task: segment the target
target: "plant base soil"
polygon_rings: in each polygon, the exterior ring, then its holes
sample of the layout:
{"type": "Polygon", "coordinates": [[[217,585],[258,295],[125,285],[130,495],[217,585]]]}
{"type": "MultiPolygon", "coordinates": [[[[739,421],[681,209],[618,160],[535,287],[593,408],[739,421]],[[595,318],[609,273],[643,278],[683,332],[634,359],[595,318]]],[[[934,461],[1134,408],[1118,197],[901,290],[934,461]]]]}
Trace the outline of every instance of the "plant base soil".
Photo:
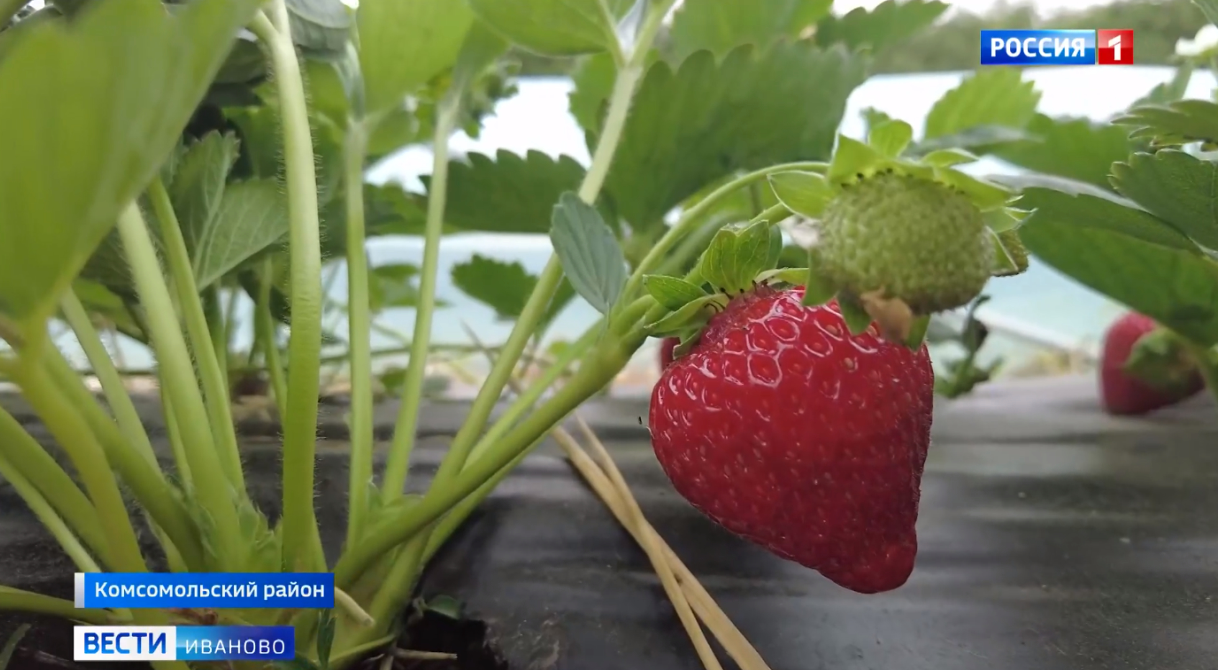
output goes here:
{"type": "MultiPolygon", "coordinates": [[[[814,572],[784,561],[717,528],[675,494],[656,463],[637,417],[646,415],[645,403],[615,400],[589,406],[585,415],[602,433],[646,515],[775,670],[992,670],[1213,669],[1213,627],[1218,607],[1218,409],[1208,397],[1140,419],[1113,419],[1100,412],[1094,377],[990,384],[958,402],[937,401],[934,437],[923,486],[917,567],[908,584],[892,592],[865,597],[836,587],[814,572]]],[[[523,462],[431,563],[420,590],[424,599],[446,594],[464,603],[466,615],[485,624],[485,632],[457,634],[423,628],[399,645],[410,650],[458,650],[480,638],[513,670],[700,670],[700,664],[644,554],[550,445],[523,462]]],[[[0,582],[54,595],[70,596],[72,567],[11,490],[0,484],[0,582]]],[[[319,449],[318,514],[328,552],[335,553],[342,540],[347,476],[345,445],[329,441],[319,449]]],[[[245,454],[253,497],[273,514],[279,487],[279,447],[270,439],[249,439],[245,454]]],[[[422,490],[444,454],[442,425],[416,447],[410,489],[422,490]]],[[[70,641],[39,617],[25,647],[70,658],[70,641]]],[[[31,617],[0,612],[0,639],[31,617]]],[[[55,670],[21,655],[13,670],[55,670]]]]}

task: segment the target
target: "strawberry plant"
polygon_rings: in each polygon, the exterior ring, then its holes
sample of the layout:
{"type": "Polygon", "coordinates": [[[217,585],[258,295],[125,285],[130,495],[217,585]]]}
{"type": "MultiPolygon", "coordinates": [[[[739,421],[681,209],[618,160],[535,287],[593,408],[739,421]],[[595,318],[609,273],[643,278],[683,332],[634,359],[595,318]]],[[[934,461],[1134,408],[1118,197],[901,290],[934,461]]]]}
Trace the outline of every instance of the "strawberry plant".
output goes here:
{"type": "MultiPolygon", "coordinates": [[[[650,417],[658,455],[680,493],[734,531],[860,592],[896,588],[909,575],[933,384],[923,343],[932,314],[969,304],[991,279],[1026,268],[1014,191],[957,170],[999,139],[1023,138],[1037,101],[1010,71],[975,77],[941,99],[918,142],[905,121],[875,118],[865,139],[837,135],[848,95],[866,78],[871,57],[931,23],[947,6],[916,0],[833,16],[825,0],[686,0],[663,32],[673,0],[362,0],[354,11],[333,0],[128,1],[51,3],[33,13],[10,1],[0,26],[0,234],[0,374],[14,382],[68,458],[62,465],[8,411],[0,411],[0,475],[15,488],[81,571],[333,571],[338,611],[219,611],[223,623],[292,623],[304,667],[344,668],[396,640],[424,566],[502,479],[573,411],[608,385],[647,338],[677,338],[650,417]],[[537,276],[516,265],[477,256],[453,270],[454,285],[514,322],[435,476],[421,495],[406,495],[436,317],[440,244],[451,231],[547,234],[555,253],[537,276]],[[473,132],[492,100],[510,93],[504,56],[511,49],[581,59],[569,104],[589,140],[590,165],[537,153],[450,160],[447,140],[458,128],[473,132]],[[314,480],[319,387],[326,343],[324,263],[338,258],[347,268],[347,363],[352,381],[346,538],[335,562],[327,562],[317,521],[314,480]],[[251,500],[230,402],[229,295],[241,291],[253,300],[259,357],[282,425],[282,506],[270,519],[251,500]],[[390,305],[416,309],[408,366],[392,386],[403,399],[382,475],[373,472],[372,316],[390,305]],[[172,465],[165,471],[97,328],[98,321],[148,345],[155,358],[172,465]],[[525,385],[515,377],[561,306],[579,297],[604,316],[525,385]],[[364,182],[369,164],[405,145],[431,142],[434,163],[423,194],[364,182]],[[368,238],[408,233],[424,240],[418,265],[369,267],[368,238]],[[97,401],[49,334],[52,322],[68,323],[101,384],[106,403],[97,401]],[[810,249],[785,250],[780,226],[796,214],[820,234],[810,249]],[[803,473],[826,461],[837,484],[818,492],[774,463],[785,456],[803,473]],[[145,556],[136,536],[146,526],[160,549],[145,556]],[[706,416],[717,403],[733,408],[741,422],[706,416]],[[503,412],[491,417],[509,387],[519,390],[503,412]],[[732,486],[709,490],[712,475],[732,486]]],[[[0,608],[54,614],[82,622],[160,624],[198,618],[192,612],[77,610],[70,601],[0,587],[0,608]]],[[[1200,342],[1212,328],[1194,311],[1169,323],[1200,342]]],[[[629,508],[633,529],[660,555],[652,534],[629,508]]],[[[713,611],[697,592],[697,611],[713,611]]]]}

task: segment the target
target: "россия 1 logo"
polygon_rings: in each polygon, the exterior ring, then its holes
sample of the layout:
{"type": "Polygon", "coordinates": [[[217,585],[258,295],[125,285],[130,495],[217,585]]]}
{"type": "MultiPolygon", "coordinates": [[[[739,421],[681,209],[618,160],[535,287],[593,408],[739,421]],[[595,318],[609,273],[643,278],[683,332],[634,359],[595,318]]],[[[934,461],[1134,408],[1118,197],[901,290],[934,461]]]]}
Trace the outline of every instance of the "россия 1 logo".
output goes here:
{"type": "Polygon", "coordinates": [[[1022,66],[1075,65],[1132,65],[1134,61],[1133,31],[1128,29],[1116,30],[1107,29],[1093,30],[1032,30],[1011,29],[1007,30],[981,30],[980,65],[1018,65],[1022,66]]]}

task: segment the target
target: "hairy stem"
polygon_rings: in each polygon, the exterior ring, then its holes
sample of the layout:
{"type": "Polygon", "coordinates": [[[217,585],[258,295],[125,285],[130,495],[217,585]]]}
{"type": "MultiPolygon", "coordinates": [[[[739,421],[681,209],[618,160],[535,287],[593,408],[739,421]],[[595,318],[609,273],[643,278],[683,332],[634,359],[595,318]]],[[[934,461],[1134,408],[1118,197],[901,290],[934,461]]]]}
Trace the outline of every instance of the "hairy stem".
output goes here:
{"type": "MultiPolygon", "coordinates": [[[[365,239],[365,217],[363,195],[366,126],[353,119],[348,128],[344,156],[347,215],[346,222],[346,247],[348,283],[348,343],[350,355],[349,369],[351,388],[349,490],[347,544],[353,545],[363,533],[364,519],[369,507],[368,495],[372,480],[373,440],[373,410],[368,262],[365,239]]],[[[430,302],[425,299],[420,302],[419,311],[425,310],[430,302]]]]}
{"type": "Polygon", "coordinates": [[[263,349],[264,364],[267,369],[274,401],[281,421],[286,417],[287,386],[281,361],[277,337],[277,324],[271,310],[271,300],[274,271],[272,259],[268,257],[262,264],[259,281],[259,294],[255,310],[255,327],[259,330],[258,338],[263,349]]]}
{"type": "MultiPolygon", "coordinates": [[[[36,488],[49,502],[57,515],[65,521],[106,565],[112,564],[109,554],[109,544],[96,509],[91,502],[57,462],[20,424],[7,410],[0,408],[0,453],[11,468],[36,488]]],[[[6,479],[12,480],[7,473],[2,473],[6,479]]]]}
{"type": "Polygon", "coordinates": [[[88,423],[63,395],[48,372],[43,360],[31,360],[23,358],[15,371],[16,380],[27,399],[60,445],[68,454],[98,512],[99,521],[105,535],[113,570],[127,572],[147,572],[147,567],[141,554],[139,545],[116,479],[101,445],[95,438],[88,423]]]}
{"type": "Polygon", "coordinates": [[[290,32],[288,13],[284,0],[271,0],[265,9],[270,15],[260,13],[250,27],[268,46],[279,95],[290,228],[289,246],[291,267],[291,326],[288,350],[288,380],[286,412],[283,416],[282,521],[284,555],[292,558],[295,569],[322,570],[325,566],[314,505],[314,468],[321,362],[321,329],[322,307],[320,235],[315,159],[301,70],[290,32]]]}
{"type": "Polygon", "coordinates": [[[231,412],[231,402],[225,375],[220,366],[213,338],[195,280],[193,267],[181,228],[167,192],[159,176],[149,185],[148,194],[156,215],[165,251],[165,259],[186,328],[188,351],[193,351],[203,389],[203,399],[209,424],[190,427],[208,434],[219,457],[219,462],[233,489],[241,496],[247,495],[231,412]]]}
{"type": "Polygon", "coordinates": [[[438,258],[447,191],[448,157],[448,140],[454,128],[459,110],[460,95],[451,95],[446,97],[438,112],[433,145],[433,167],[429,193],[422,268],[420,279],[420,295],[416,312],[411,351],[404,383],[402,400],[396,422],[392,444],[383,478],[383,494],[388,501],[399,497],[404,489],[411,454],[416,440],[418,413],[420,407],[433,319],[437,274],[438,258]]]}
{"type": "Polygon", "coordinates": [[[101,569],[80,540],[32,483],[20,474],[16,467],[0,456],[0,475],[12,486],[43,525],[57,541],[81,572],[101,572],[101,569]]]}
{"type": "Polygon", "coordinates": [[[226,562],[230,552],[237,551],[242,545],[235,503],[236,497],[231,480],[226,476],[208,430],[208,415],[196,382],[191,358],[177,321],[170,293],[163,280],[156,252],[138,207],[132,202],[119,217],[118,227],[144,311],[165,387],[161,392],[169,395],[180,426],[188,429],[180,431],[199,503],[211,518],[216,534],[213,543],[224,568],[237,568],[226,562]]]}
{"type": "Polygon", "coordinates": [[[77,609],[72,601],[65,600],[9,587],[0,586],[0,610],[24,612],[49,615],[94,625],[113,625],[127,623],[110,610],[100,609],[77,609]]]}

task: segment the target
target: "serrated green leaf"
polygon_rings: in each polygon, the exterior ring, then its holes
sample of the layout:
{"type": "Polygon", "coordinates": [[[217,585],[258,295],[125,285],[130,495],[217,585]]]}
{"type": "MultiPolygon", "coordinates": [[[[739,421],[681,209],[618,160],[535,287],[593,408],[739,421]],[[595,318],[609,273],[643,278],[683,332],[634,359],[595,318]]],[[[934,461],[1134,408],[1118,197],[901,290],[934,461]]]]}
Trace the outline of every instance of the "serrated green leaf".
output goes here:
{"type": "Polygon", "coordinates": [[[1126,162],[1113,164],[1112,183],[1121,194],[1131,199],[1199,244],[1218,251],[1218,165],[1177,150],[1163,150],[1152,154],[1135,152],[1126,162]]]}
{"type": "MultiPolygon", "coordinates": [[[[1218,344],[1218,265],[1197,253],[1148,243],[1113,230],[1106,220],[1118,206],[1108,201],[1080,196],[1076,199],[1058,193],[1055,198],[1042,201],[1020,230],[1022,241],[1038,259],[1082,284],[1152,318],[1204,346],[1218,344]],[[1090,199],[1091,203],[1080,212],[1077,202],[1090,199]]],[[[1154,218],[1135,209],[1126,217],[1154,218]]]]}
{"type": "Polygon", "coordinates": [[[480,153],[469,154],[466,162],[450,162],[447,204],[445,215],[447,222],[460,230],[517,233],[545,233],[549,232],[553,206],[563,192],[577,189],[582,181],[585,171],[574,159],[563,155],[556,160],[541,152],[531,151],[523,157],[501,149],[493,159],[480,153]]]}
{"type": "Polygon", "coordinates": [[[955,165],[969,163],[978,160],[977,156],[963,149],[939,149],[930,152],[920,158],[923,163],[937,167],[950,167],[955,165]]]}
{"type": "Polygon", "coordinates": [[[807,306],[816,306],[826,304],[837,295],[839,289],[820,273],[819,268],[820,264],[815,249],[808,251],[808,267],[804,281],[805,291],[802,303],[807,306]]]}
{"type": "Polygon", "coordinates": [[[609,4],[600,0],[467,0],[476,14],[490,26],[514,43],[539,54],[554,56],[569,56],[597,52],[615,48],[618,40],[615,28],[616,21],[609,4]]]}
{"type": "Polygon", "coordinates": [[[60,296],[112,228],[120,211],[143,189],[170,153],[189,119],[227,55],[238,30],[250,20],[260,3],[255,0],[190,4],[181,11],[168,14],[156,0],[129,0],[118,3],[97,3],[67,25],[48,21],[35,26],[11,46],[0,63],[0,143],[6,156],[0,163],[0,286],[0,321],[7,320],[28,340],[43,336],[42,322],[54,312],[60,296]]]}
{"type": "Polygon", "coordinates": [[[679,62],[698,50],[707,49],[720,57],[738,46],[748,44],[760,48],[766,48],[779,39],[796,37],[803,30],[827,16],[833,0],[768,0],[761,2],[754,0],[685,0],[674,16],[670,35],[674,59],[679,62]]]}
{"type": "Polygon", "coordinates": [[[449,595],[439,594],[428,599],[423,607],[424,611],[436,614],[440,616],[454,620],[461,620],[464,616],[464,605],[461,601],[454,597],[449,595]]]}
{"type": "Polygon", "coordinates": [[[943,2],[926,2],[922,0],[909,0],[905,2],[886,0],[871,10],[855,8],[842,17],[828,16],[818,24],[815,38],[818,43],[824,45],[843,43],[852,48],[866,47],[876,53],[896,45],[930,25],[949,7],[943,2]]]}
{"type": "Polygon", "coordinates": [[[191,254],[198,289],[202,289],[210,286],[251,258],[281,242],[288,233],[289,227],[287,204],[280,185],[272,179],[230,183],[226,188],[217,213],[206,230],[196,233],[191,254]]]}
{"type": "Polygon", "coordinates": [[[760,54],[748,45],[731,51],[717,66],[711,52],[699,51],[684,61],[676,72],[661,61],[650,66],[636,96],[605,186],[619,214],[638,230],[657,225],[667,212],[707,185],[740,170],[758,169],[791,160],[813,160],[828,157],[849,94],[865,77],[864,58],[839,48],[823,51],[804,43],[779,43],[760,54]]]}
{"type": "Polygon", "coordinates": [[[1005,126],[1013,128],[1023,128],[1032,119],[1040,99],[1040,93],[1036,91],[1032,82],[1022,80],[1022,73],[1019,69],[1000,67],[979,69],[937,101],[926,117],[924,137],[930,139],[955,134],[976,126],[1005,126]]]}
{"type": "Polygon", "coordinates": [[[864,174],[873,168],[882,160],[882,156],[872,147],[864,143],[841,134],[838,139],[838,143],[826,175],[829,181],[837,183],[851,180],[859,174],[864,174]]]}
{"type": "Polygon", "coordinates": [[[898,157],[911,142],[913,133],[912,127],[908,123],[898,120],[889,120],[876,126],[869,131],[867,142],[871,147],[885,157],[894,158],[898,157]]]}
{"type": "Polygon", "coordinates": [[[453,65],[474,18],[467,3],[448,0],[361,0],[357,14],[359,37],[360,66],[364,81],[367,110],[369,114],[388,112],[402,105],[407,95],[453,65]]]}
{"type": "Polygon", "coordinates": [[[341,0],[286,0],[292,37],[294,42],[307,54],[317,57],[334,58],[343,56],[350,36],[351,16],[341,0]]]}
{"type": "Polygon", "coordinates": [[[868,314],[860,303],[854,298],[846,296],[838,296],[838,304],[843,318],[849,331],[852,335],[859,335],[865,332],[870,326],[872,322],[872,317],[868,314]]]}
{"type": "Polygon", "coordinates": [[[614,234],[596,209],[582,200],[572,191],[561,195],[553,210],[550,237],[565,273],[577,293],[602,314],[608,314],[621,293],[626,281],[626,264],[622,250],[614,234]]]}
{"type": "Polygon", "coordinates": [[[1118,126],[1093,122],[1082,118],[1054,118],[1037,114],[1027,127],[1030,138],[993,147],[989,153],[1017,166],[1034,171],[1087,182],[1107,189],[1111,188],[1108,178],[1112,163],[1124,159],[1133,149],[1125,130],[1118,126]]]}
{"type": "MultiPolygon", "coordinates": [[[[1114,195],[1106,198],[1041,187],[1024,189],[1020,204],[1034,211],[1044,207],[1056,220],[1067,221],[1080,228],[1092,228],[1105,232],[1117,233],[1149,244],[1200,255],[1196,245],[1176,229],[1145,211],[1132,202],[1114,195]]],[[[1031,215],[1020,228],[1021,239],[1031,215]]]]}
{"type": "Polygon", "coordinates": [[[815,173],[799,171],[773,173],[768,179],[775,197],[790,211],[808,218],[818,218],[834,194],[829,184],[823,176],[815,173]]]}
{"type": "Polygon", "coordinates": [[[1131,127],[1129,138],[1147,140],[1156,146],[1171,146],[1199,142],[1218,142],[1218,104],[1205,100],[1193,100],[1189,99],[1162,105],[1148,105],[1134,108],[1125,114],[1112,120],[1114,124],[1131,127]]]}
{"type": "Polygon", "coordinates": [[[722,304],[722,297],[715,295],[704,295],[671,312],[656,322],[646,327],[649,335],[655,337],[663,337],[678,336],[687,331],[704,325],[715,312],[712,306],[722,304]]]}
{"type": "Polygon", "coordinates": [[[494,309],[499,318],[513,320],[519,317],[536,284],[537,278],[530,274],[519,261],[507,262],[475,254],[470,260],[453,266],[452,275],[454,285],[464,293],[494,309]]]}
{"type": "Polygon", "coordinates": [[[680,278],[661,275],[646,275],[643,279],[644,286],[648,293],[661,305],[670,310],[677,310],[691,302],[707,295],[705,291],[700,287],[680,278]]]}

